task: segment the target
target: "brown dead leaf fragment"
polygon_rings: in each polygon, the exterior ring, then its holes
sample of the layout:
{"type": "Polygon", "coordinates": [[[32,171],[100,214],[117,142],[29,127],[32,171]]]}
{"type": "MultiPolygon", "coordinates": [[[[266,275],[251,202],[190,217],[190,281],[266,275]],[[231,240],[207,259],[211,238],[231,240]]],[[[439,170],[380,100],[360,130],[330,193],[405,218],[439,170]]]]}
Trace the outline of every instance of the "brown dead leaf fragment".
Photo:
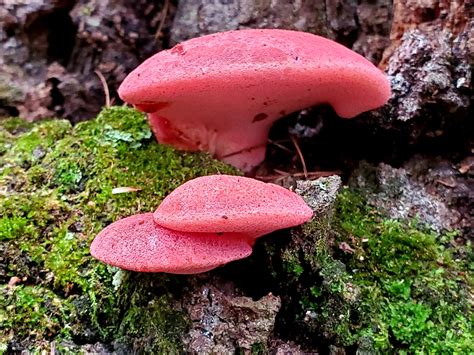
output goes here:
{"type": "Polygon", "coordinates": [[[444,186],[451,188],[453,188],[457,186],[457,184],[454,178],[453,177],[450,177],[442,179],[437,179],[436,182],[441,184],[444,186]]]}
{"type": "Polygon", "coordinates": [[[472,156],[465,158],[460,164],[460,166],[458,170],[461,174],[465,174],[471,170],[474,166],[474,156],[472,156]]]}
{"type": "Polygon", "coordinates": [[[19,277],[15,276],[14,276],[12,277],[11,277],[8,283],[8,287],[11,288],[17,284],[17,283],[21,282],[21,279],[19,277]]]}
{"type": "Polygon", "coordinates": [[[355,251],[350,245],[345,242],[341,242],[339,245],[339,249],[343,251],[344,253],[348,253],[353,254],[355,251]]]}

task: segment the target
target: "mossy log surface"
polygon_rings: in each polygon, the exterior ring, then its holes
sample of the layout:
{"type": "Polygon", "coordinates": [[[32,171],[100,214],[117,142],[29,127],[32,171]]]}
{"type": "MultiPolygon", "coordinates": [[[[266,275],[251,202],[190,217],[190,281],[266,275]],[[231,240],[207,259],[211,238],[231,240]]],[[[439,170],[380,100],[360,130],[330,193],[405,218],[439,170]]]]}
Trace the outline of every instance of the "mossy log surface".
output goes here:
{"type": "MultiPolygon", "coordinates": [[[[35,351],[55,349],[61,351],[172,353],[189,351],[189,334],[199,333],[204,325],[194,324],[189,313],[198,297],[194,291],[230,283],[238,289],[239,303],[245,302],[250,313],[255,308],[251,302],[271,293],[281,302],[272,337],[251,345],[251,351],[263,353],[287,346],[306,351],[352,351],[356,349],[361,353],[468,353],[473,351],[472,271],[474,264],[472,245],[460,239],[456,231],[432,232],[416,221],[406,222],[389,219],[374,208],[355,190],[342,189],[333,205],[307,225],[288,231],[282,231],[258,240],[251,257],[198,277],[126,272],[100,263],[89,255],[89,244],[101,229],[119,218],[140,212],[153,211],[164,196],[186,180],[202,175],[238,172],[204,154],[178,152],[156,143],[143,115],[123,106],[105,110],[95,119],[72,127],[66,120],[48,120],[33,124],[17,119],[0,120],[0,353],[26,349],[35,351]],[[136,187],[141,191],[118,194],[111,193],[115,187],[136,187]]],[[[316,197],[332,187],[330,177],[314,183],[316,197]]],[[[247,342],[231,338],[236,331],[225,334],[226,347],[247,342]]],[[[328,204],[323,198],[314,208],[328,204]]],[[[228,294],[228,304],[237,304],[228,294]]],[[[219,320],[231,325],[232,319],[219,320]]]]}
{"type": "Polygon", "coordinates": [[[234,169],[214,160],[205,154],[182,153],[157,144],[143,115],[131,109],[119,107],[104,110],[96,119],[73,126],[66,120],[46,120],[34,125],[15,118],[0,121],[0,276],[1,280],[0,323],[0,342],[2,350],[28,347],[32,349],[48,348],[51,341],[56,340],[56,348],[60,347],[61,340],[71,340],[79,344],[116,341],[125,343],[149,341],[148,347],[165,350],[176,350],[186,322],[172,304],[166,277],[135,274],[131,273],[123,277],[139,279],[139,282],[118,282],[118,270],[101,263],[91,257],[89,253],[90,242],[101,229],[117,219],[136,213],[153,211],[163,197],[185,181],[198,176],[216,173],[235,173],[234,169]],[[112,189],[118,187],[136,187],[142,191],[117,194],[113,194],[112,189]]]}

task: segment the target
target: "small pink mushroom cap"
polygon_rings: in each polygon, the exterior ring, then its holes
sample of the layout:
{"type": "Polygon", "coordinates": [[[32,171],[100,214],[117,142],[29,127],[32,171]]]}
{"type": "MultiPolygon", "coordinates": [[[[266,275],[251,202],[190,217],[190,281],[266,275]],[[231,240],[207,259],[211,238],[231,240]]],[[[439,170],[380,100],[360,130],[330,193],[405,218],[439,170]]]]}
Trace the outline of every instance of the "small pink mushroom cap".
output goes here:
{"type": "Polygon", "coordinates": [[[92,243],[90,249],[92,256],[105,263],[125,269],[143,272],[164,272],[178,274],[192,274],[204,272],[225,264],[231,261],[244,258],[250,255],[252,251],[251,242],[246,236],[236,233],[227,233],[220,235],[213,233],[195,233],[172,231],[154,223],[152,212],[128,217],[112,223],[98,234],[92,243]]]}
{"type": "Polygon", "coordinates": [[[309,33],[272,29],[244,30],[219,33],[188,40],[169,50],[162,51],[151,57],[130,73],[119,88],[119,95],[125,101],[148,113],[152,128],[159,142],[188,150],[203,150],[243,170],[250,170],[264,159],[268,132],[274,121],[281,117],[297,110],[324,103],[330,104],[340,117],[349,118],[383,105],[390,96],[389,82],[381,71],[360,55],[333,41],[309,33]]]}
{"type": "Polygon", "coordinates": [[[250,237],[255,238],[276,230],[295,226],[303,223],[311,219],[313,213],[300,196],[280,186],[245,177],[224,175],[211,175],[190,180],[176,189],[163,200],[153,215],[156,223],[170,229],[178,230],[184,232],[199,232],[203,233],[216,232],[234,232],[246,234],[250,237]]]}

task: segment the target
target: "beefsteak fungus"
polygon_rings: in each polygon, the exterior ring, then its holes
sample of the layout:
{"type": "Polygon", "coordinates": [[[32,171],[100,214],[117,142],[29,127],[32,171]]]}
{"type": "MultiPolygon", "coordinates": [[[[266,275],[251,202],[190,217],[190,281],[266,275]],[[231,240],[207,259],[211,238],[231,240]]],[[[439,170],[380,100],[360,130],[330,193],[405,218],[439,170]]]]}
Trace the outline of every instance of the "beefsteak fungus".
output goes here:
{"type": "Polygon", "coordinates": [[[304,108],[325,103],[332,105],[337,114],[345,118],[351,118],[363,112],[382,106],[390,96],[390,85],[384,74],[365,58],[338,43],[309,33],[272,29],[223,32],[192,39],[154,55],[129,74],[120,87],[119,94],[122,99],[147,113],[154,133],[159,142],[188,150],[203,150],[247,172],[264,160],[268,133],[274,121],[285,115],[304,108]]]}
{"type": "Polygon", "coordinates": [[[234,232],[246,234],[253,239],[276,230],[299,225],[311,219],[313,212],[299,195],[275,184],[266,183],[253,179],[239,176],[221,175],[213,175],[196,178],[187,182],[177,188],[163,200],[153,215],[156,223],[167,228],[184,232],[214,233],[218,232],[223,233],[234,232]]]}
{"type": "Polygon", "coordinates": [[[193,179],[180,186],[165,198],[155,213],[139,214],[116,221],[100,232],[93,241],[90,250],[94,257],[106,263],[125,269],[144,272],[163,272],[179,274],[191,274],[205,272],[234,260],[244,258],[250,255],[256,238],[275,230],[299,225],[309,220],[313,213],[300,196],[277,185],[264,183],[250,178],[224,175],[214,175],[193,179]]]}
{"type": "Polygon", "coordinates": [[[252,253],[251,241],[245,235],[234,233],[217,234],[213,233],[194,233],[173,231],[160,226],[154,222],[152,213],[146,213],[131,216],[114,222],[99,233],[91,244],[90,251],[94,257],[108,264],[124,269],[145,272],[164,272],[178,274],[192,274],[204,272],[225,264],[231,261],[247,257],[252,253]]]}

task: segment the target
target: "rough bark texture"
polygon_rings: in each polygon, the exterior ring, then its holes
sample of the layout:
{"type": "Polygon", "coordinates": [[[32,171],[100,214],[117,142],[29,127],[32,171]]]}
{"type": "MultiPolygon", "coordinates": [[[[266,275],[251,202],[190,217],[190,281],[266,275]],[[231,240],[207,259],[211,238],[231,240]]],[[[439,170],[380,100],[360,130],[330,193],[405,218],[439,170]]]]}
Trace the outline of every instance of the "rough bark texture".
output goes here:
{"type": "Polygon", "coordinates": [[[154,36],[158,26],[158,15],[163,5],[149,1],[110,0],[106,1],[86,0],[69,0],[65,1],[39,0],[29,2],[2,0],[0,4],[0,65],[2,69],[0,76],[0,115],[17,114],[31,120],[47,117],[65,117],[75,122],[94,117],[105,103],[104,90],[95,72],[97,70],[103,74],[111,90],[112,99],[116,98],[115,90],[128,72],[150,55],[162,48],[162,41],[154,36]]]}
{"type": "Polygon", "coordinates": [[[418,1],[402,2],[395,2],[394,19],[391,34],[392,44],[385,52],[386,69],[392,84],[393,96],[379,121],[380,126],[402,128],[410,131],[410,135],[414,140],[423,135],[440,136],[447,130],[452,130],[459,126],[468,126],[467,120],[472,96],[472,74],[474,50],[474,19],[469,16],[468,4],[461,1],[418,1]]]}
{"type": "Polygon", "coordinates": [[[418,219],[428,227],[438,232],[460,228],[464,228],[467,236],[472,233],[472,212],[458,211],[452,207],[464,204],[458,203],[457,199],[464,198],[467,202],[466,207],[473,205],[474,200],[472,179],[456,170],[454,166],[443,160],[433,161],[419,156],[410,161],[402,168],[397,169],[382,163],[377,167],[373,167],[367,164],[363,164],[355,171],[351,184],[367,195],[367,201],[392,218],[407,221],[418,219]]]}
{"type": "Polygon", "coordinates": [[[192,288],[188,291],[183,301],[186,309],[192,322],[192,326],[188,334],[184,336],[188,352],[198,354],[223,353],[233,353],[237,347],[246,352],[251,351],[254,344],[267,344],[272,336],[276,316],[281,306],[281,302],[279,297],[269,294],[256,301],[248,297],[239,296],[239,292],[231,282],[224,282],[215,280],[192,288]]]}
{"type": "Polygon", "coordinates": [[[359,2],[354,0],[346,1],[311,1],[307,0],[292,2],[281,0],[272,1],[268,0],[258,1],[241,0],[221,1],[211,1],[185,0],[179,2],[177,12],[173,23],[171,41],[174,44],[193,37],[223,31],[250,28],[277,28],[304,31],[324,36],[338,41],[351,47],[376,63],[380,60],[383,50],[388,44],[389,27],[391,16],[391,2],[387,0],[372,1],[364,0],[359,2]]]}
{"type": "Polygon", "coordinates": [[[449,31],[452,35],[456,36],[465,31],[467,25],[471,22],[474,15],[472,5],[469,1],[459,0],[415,0],[413,1],[395,1],[393,8],[394,15],[390,37],[391,43],[384,53],[384,63],[392,56],[396,48],[400,46],[404,34],[414,29],[418,29],[424,32],[438,32],[444,30],[449,31]]]}

